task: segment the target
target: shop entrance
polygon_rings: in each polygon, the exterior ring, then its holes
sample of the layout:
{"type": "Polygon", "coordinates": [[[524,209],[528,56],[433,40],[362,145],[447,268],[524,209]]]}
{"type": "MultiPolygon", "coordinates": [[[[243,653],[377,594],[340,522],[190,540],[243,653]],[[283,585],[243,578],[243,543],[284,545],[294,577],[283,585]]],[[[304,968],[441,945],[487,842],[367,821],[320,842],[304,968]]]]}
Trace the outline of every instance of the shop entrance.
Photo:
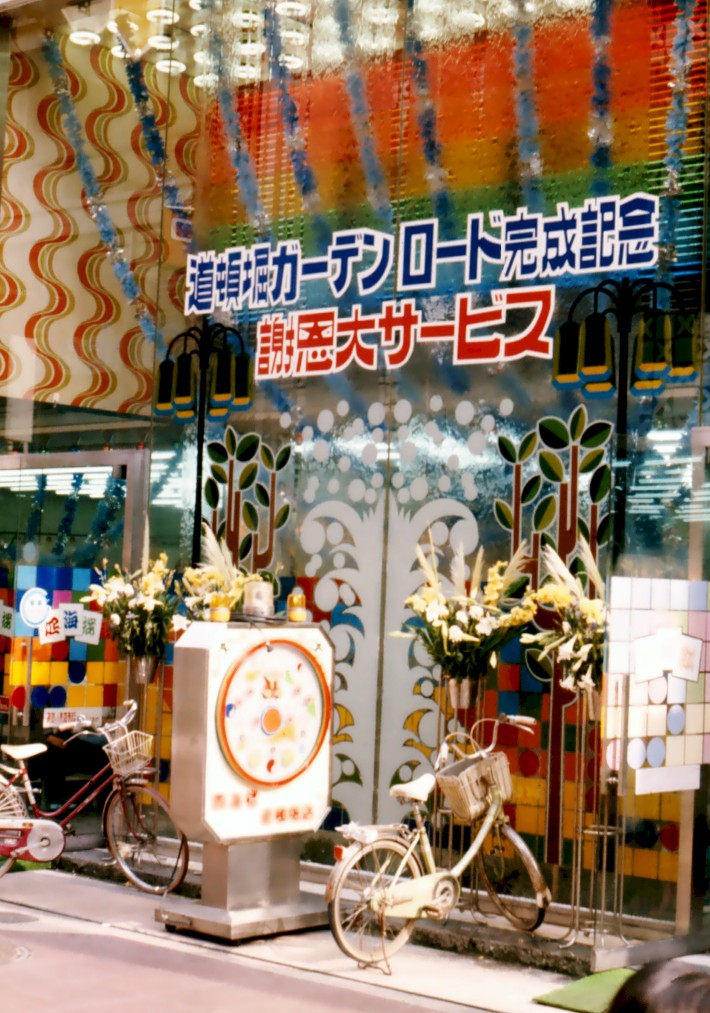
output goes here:
{"type": "Polygon", "coordinates": [[[125,685],[125,664],[116,656],[114,643],[81,634],[82,599],[100,569],[117,562],[129,570],[139,567],[146,531],[149,467],[149,453],[144,450],[114,450],[65,453],[17,453],[0,456],[0,612],[3,677],[0,710],[0,741],[24,741],[41,734],[46,708],[62,708],[92,712],[115,706],[119,694],[123,698],[130,688],[125,685]],[[52,630],[33,628],[20,608],[25,593],[37,588],[45,593],[46,606],[57,618],[52,630]]]}

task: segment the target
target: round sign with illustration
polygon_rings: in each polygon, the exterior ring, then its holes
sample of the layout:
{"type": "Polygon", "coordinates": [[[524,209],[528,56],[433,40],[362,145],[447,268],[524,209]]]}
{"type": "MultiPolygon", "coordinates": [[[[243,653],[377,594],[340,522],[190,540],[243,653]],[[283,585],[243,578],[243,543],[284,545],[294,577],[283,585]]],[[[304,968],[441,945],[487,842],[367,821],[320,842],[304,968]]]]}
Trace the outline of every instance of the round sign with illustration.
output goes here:
{"type": "Polygon", "coordinates": [[[247,781],[262,787],[276,787],[293,781],[312,764],[324,741],[331,719],[331,697],[325,674],[317,658],[299,644],[288,640],[274,640],[255,646],[237,661],[225,676],[220,690],[217,707],[217,731],[222,751],[231,768],[247,781]]]}

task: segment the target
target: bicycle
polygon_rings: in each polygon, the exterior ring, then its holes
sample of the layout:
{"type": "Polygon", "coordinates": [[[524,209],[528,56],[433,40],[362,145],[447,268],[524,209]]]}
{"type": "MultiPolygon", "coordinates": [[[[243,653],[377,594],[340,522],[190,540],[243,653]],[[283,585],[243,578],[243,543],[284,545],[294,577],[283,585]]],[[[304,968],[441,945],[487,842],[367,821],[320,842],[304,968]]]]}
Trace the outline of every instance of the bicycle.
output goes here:
{"type": "Polygon", "coordinates": [[[532,852],[507,821],[502,805],[512,798],[512,783],[506,755],[495,750],[499,725],[505,723],[530,731],[536,720],[524,716],[502,716],[477,722],[471,732],[455,732],[445,738],[437,757],[434,774],[428,773],[410,782],[390,787],[390,796],[411,807],[415,827],[399,824],[363,826],[351,823],[339,828],[349,845],[335,847],[336,862],[326,888],[330,928],[341,951],[362,965],[385,963],[408,941],[419,918],[428,917],[444,921],[459,902],[461,876],[474,861],[481,881],[496,909],[518,928],[533,932],[541,924],[552,896],[532,852]],[[457,821],[472,824],[475,834],[466,851],[450,869],[437,869],[422,810],[436,784],[457,821]],[[482,749],[472,736],[477,725],[490,720],[495,721],[491,744],[482,749]],[[454,741],[464,736],[473,752],[468,754],[454,741]],[[459,760],[446,767],[450,742],[459,760]]]}
{"type": "Polygon", "coordinates": [[[109,852],[127,880],[148,894],[164,894],[179,887],[186,875],[188,864],[188,841],[173,823],[166,800],[150,784],[153,736],[146,733],[127,729],[138,709],[135,701],[126,701],[127,713],[120,719],[97,727],[81,715],[75,724],[63,726],[62,730],[79,729],[67,742],[81,735],[98,734],[106,739],[107,764],[84,784],[54,812],[40,809],[25,761],[46,751],[46,744],[1,745],[0,750],[15,763],[15,768],[0,763],[0,877],[8,873],[18,859],[49,863],[63,853],[67,837],[73,833],[71,820],[85,810],[107,787],[112,786],[103,808],[102,825],[109,852]]]}

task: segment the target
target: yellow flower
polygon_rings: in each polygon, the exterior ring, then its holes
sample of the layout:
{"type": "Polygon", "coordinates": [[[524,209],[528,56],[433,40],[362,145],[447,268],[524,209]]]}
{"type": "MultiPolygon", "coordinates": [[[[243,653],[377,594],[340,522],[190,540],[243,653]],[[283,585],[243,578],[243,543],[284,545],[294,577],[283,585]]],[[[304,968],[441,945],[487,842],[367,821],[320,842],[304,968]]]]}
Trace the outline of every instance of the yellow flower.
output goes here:
{"type": "Polygon", "coordinates": [[[592,599],[582,598],[579,603],[580,612],[588,623],[593,623],[600,624],[604,622],[605,611],[604,604],[600,599],[592,599]]]}
{"type": "Polygon", "coordinates": [[[568,607],[572,604],[572,596],[569,590],[564,586],[557,584],[548,583],[543,585],[535,594],[537,602],[542,605],[550,605],[560,611],[568,607]]]}

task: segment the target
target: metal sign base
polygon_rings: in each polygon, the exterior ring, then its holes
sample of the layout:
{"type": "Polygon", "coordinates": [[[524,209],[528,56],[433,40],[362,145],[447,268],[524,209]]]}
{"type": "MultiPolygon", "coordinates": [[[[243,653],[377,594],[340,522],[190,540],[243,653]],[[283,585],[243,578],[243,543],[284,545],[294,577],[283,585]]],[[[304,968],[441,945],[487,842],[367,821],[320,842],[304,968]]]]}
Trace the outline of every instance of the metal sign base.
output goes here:
{"type": "Polygon", "coordinates": [[[327,925],[327,910],[322,896],[305,893],[300,890],[300,858],[304,836],[233,844],[203,844],[202,896],[200,900],[176,896],[166,896],[154,916],[169,930],[189,931],[230,940],[254,938],[327,925]]]}

